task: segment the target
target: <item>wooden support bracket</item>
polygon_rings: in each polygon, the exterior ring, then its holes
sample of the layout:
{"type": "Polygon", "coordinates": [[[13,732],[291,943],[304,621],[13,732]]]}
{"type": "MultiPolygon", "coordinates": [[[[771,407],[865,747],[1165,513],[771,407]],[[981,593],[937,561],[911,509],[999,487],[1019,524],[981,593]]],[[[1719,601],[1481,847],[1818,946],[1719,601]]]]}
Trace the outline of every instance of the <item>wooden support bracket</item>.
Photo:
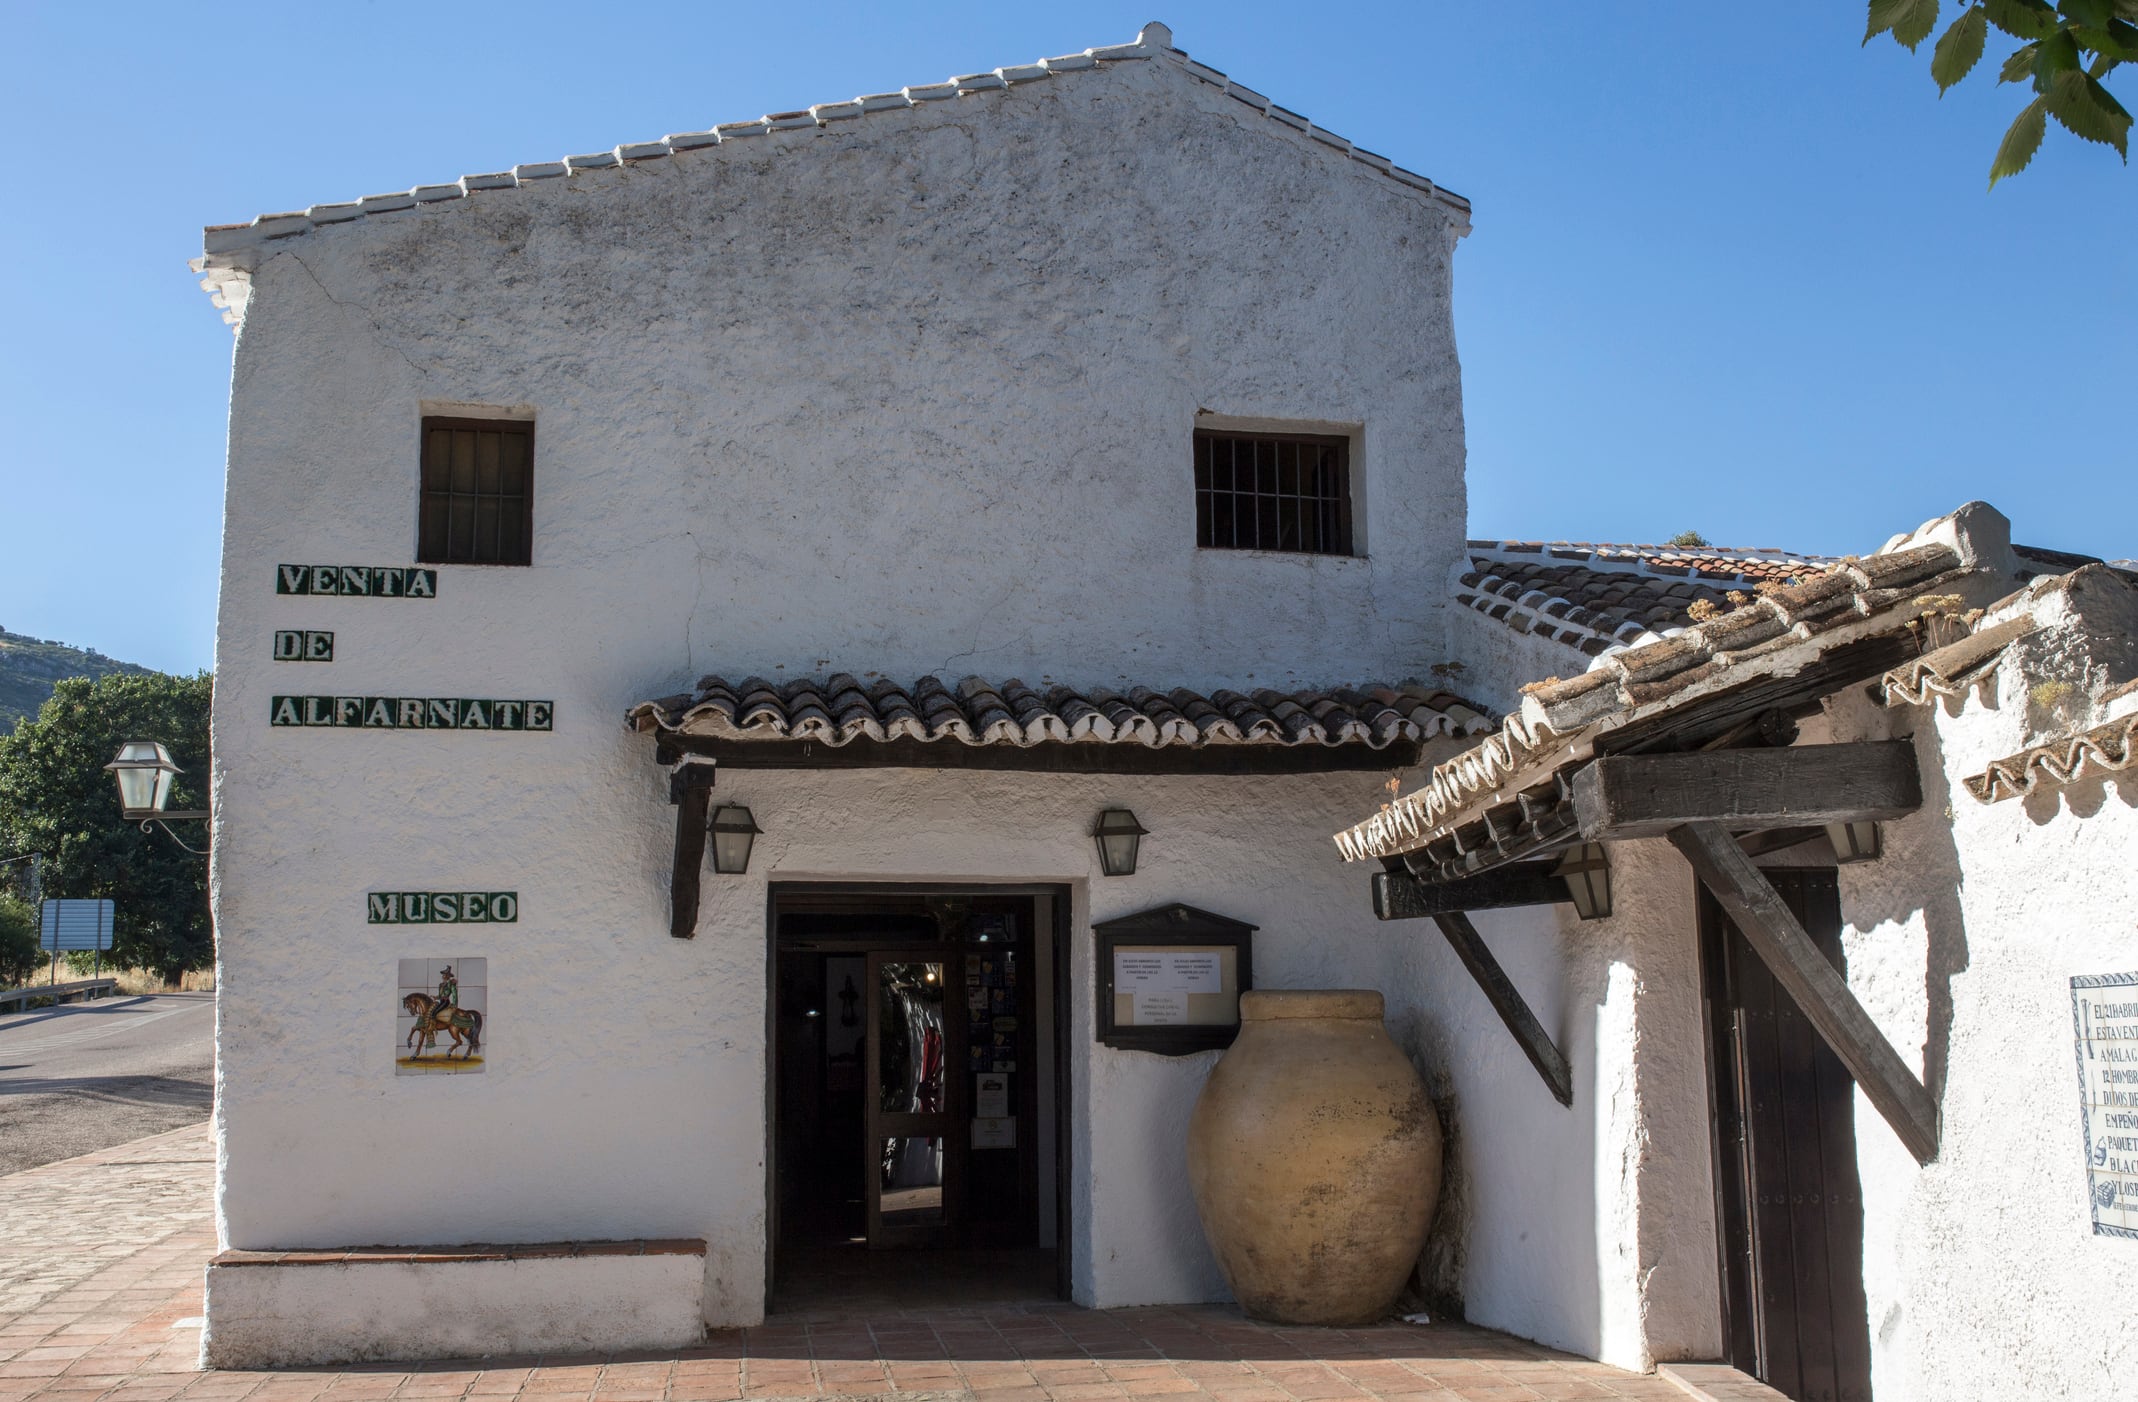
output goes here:
{"type": "Polygon", "coordinates": [[[1478,876],[1451,882],[1427,883],[1405,872],[1383,871],[1373,876],[1373,908],[1378,920],[1399,920],[1485,909],[1524,907],[1571,902],[1571,896],[1564,881],[1551,875],[1553,862],[1516,863],[1490,870],[1478,876]]]}
{"type": "Polygon", "coordinates": [[[1927,1164],[1937,1157],[1939,1140],[1938,1108],[1933,1098],[1854,997],[1845,980],[1812,941],[1776,891],[1722,824],[1700,821],[1672,829],[1666,836],[1683,854],[1753,948],[1920,1164],[1927,1164]]]}
{"type": "Polygon", "coordinates": [[[696,932],[701,876],[705,862],[709,825],[709,810],[717,768],[710,764],[682,764],[670,775],[670,802],[678,807],[671,887],[671,935],[677,938],[693,938],[696,932]]]}
{"type": "Polygon", "coordinates": [[[1569,1062],[1546,1033],[1466,915],[1461,912],[1445,912],[1432,917],[1551,1092],[1563,1105],[1572,1106],[1573,1086],[1569,1062]]]}

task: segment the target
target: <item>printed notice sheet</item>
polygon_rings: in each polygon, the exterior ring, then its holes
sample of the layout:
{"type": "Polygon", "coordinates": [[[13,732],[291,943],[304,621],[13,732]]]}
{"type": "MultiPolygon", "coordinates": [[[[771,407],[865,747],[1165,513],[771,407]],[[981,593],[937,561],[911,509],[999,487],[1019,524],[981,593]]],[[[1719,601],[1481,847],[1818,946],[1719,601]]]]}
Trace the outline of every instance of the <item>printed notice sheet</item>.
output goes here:
{"type": "Polygon", "coordinates": [[[1133,994],[1154,993],[1218,993],[1223,991],[1220,956],[1216,951],[1116,950],[1115,955],[1115,990],[1133,994]]]}

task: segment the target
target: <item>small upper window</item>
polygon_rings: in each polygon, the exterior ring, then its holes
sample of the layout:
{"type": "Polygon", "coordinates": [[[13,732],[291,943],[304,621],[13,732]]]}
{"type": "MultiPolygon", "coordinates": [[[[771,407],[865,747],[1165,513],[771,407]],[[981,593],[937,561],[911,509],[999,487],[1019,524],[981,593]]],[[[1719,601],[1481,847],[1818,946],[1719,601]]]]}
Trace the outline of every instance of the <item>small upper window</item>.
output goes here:
{"type": "Polygon", "coordinates": [[[533,422],[427,417],[422,420],[421,480],[417,560],[428,563],[527,565],[531,562],[533,422]]]}
{"type": "Polygon", "coordinates": [[[1198,429],[1194,435],[1197,541],[1199,547],[1345,555],[1352,554],[1352,521],[1348,439],[1343,436],[1253,433],[1198,429]]]}

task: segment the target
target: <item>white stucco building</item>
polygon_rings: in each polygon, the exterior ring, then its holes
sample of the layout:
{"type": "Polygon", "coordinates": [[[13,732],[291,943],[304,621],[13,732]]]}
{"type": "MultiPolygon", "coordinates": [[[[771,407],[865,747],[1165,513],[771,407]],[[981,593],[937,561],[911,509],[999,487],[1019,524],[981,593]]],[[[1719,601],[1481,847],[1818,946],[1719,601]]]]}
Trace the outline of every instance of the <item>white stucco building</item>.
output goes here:
{"type": "Polygon", "coordinates": [[[932,1246],[982,1276],[1097,1307],[1224,1298],[1186,1186],[1185,1123],[1240,987],[1377,987],[1443,1113],[1451,1162],[1417,1289],[1439,1309],[1628,1367],[1744,1354],[1729,1203],[1743,1197],[1708,1105],[1728,1055],[1711,1015],[1726,933],[1661,835],[1607,839],[1611,911],[1582,921],[1560,896],[1475,906],[1484,941],[1567,1068],[1551,1087],[1432,923],[1378,918],[1362,859],[1382,859],[1381,912],[1519,860],[1530,894],[1565,883],[1537,867],[1586,835],[1515,795],[1611,751],[1602,734],[1696,731],[1707,749],[1912,737],[1922,802],[1884,820],[1884,856],[1839,870],[1815,822],[1763,855],[1834,889],[1854,993],[1943,1109],[1927,1166],[1839,1082],[1857,1146],[1824,1166],[1863,1185],[1821,1309],[1855,1318],[1881,1396],[1958,1397],[1989,1376],[2048,1383],[2128,1360],[2113,1340],[2049,1357],[2019,1338],[1979,1263],[2037,1251],[2031,1299],[2074,1318],[2103,1255],[2138,1248],[2093,1231],[2069,1036],[2071,976],[2134,970],[2126,782],[2060,810],[2021,751],[2129,709],[2129,581],[2067,559],[1994,615],[2035,618],[1920,708],[1872,706],[1859,691],[1926,650],[1924,625],[2010,595],[2030,571],[1992,511],[1969,510],[1863,561],[1464,541],[1463,414],[1449,292],[1468,203],[1186,57],[1155,24],[1131,43],[209,231],[201,268],[236,329],[214,738],[219,1194],[204,1355],[224,1363],[680,1344],[932,1246]],[[1213,983],[1130,991],[1104,952],[1163,931],[1219,958],[1213,983]],[[2015,803],[1948,797],[1997,756],[2019,763],[2015,803]],[[1132,873],[1105,873],[1095,825],[1144,829],[1132,873]],[[2047,916],[2032,876],[2052,861],[2072,876],[2047,916]],[[1992,1179],[2011,1190],[1993,1214],[1957,1202],[1992,1179]],[[2064,679],[2040,716],[2015,700],[2064,679]]]}

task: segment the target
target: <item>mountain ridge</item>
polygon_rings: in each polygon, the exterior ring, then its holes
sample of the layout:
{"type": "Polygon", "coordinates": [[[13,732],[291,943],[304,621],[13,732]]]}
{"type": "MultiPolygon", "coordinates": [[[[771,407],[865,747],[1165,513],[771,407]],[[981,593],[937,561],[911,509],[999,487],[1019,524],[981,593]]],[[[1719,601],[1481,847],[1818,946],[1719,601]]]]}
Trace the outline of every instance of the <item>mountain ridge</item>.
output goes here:
{"type": "Polygon", "coordinates": [[[0,735],[12,733],[21,719],[34,716],[59,680],[79,676],[99,677],[115,674],[151,675],[154,669],[108,657],[93,648],[76,648],[59,641],[12,633],[0,626],[0,735]]]}

